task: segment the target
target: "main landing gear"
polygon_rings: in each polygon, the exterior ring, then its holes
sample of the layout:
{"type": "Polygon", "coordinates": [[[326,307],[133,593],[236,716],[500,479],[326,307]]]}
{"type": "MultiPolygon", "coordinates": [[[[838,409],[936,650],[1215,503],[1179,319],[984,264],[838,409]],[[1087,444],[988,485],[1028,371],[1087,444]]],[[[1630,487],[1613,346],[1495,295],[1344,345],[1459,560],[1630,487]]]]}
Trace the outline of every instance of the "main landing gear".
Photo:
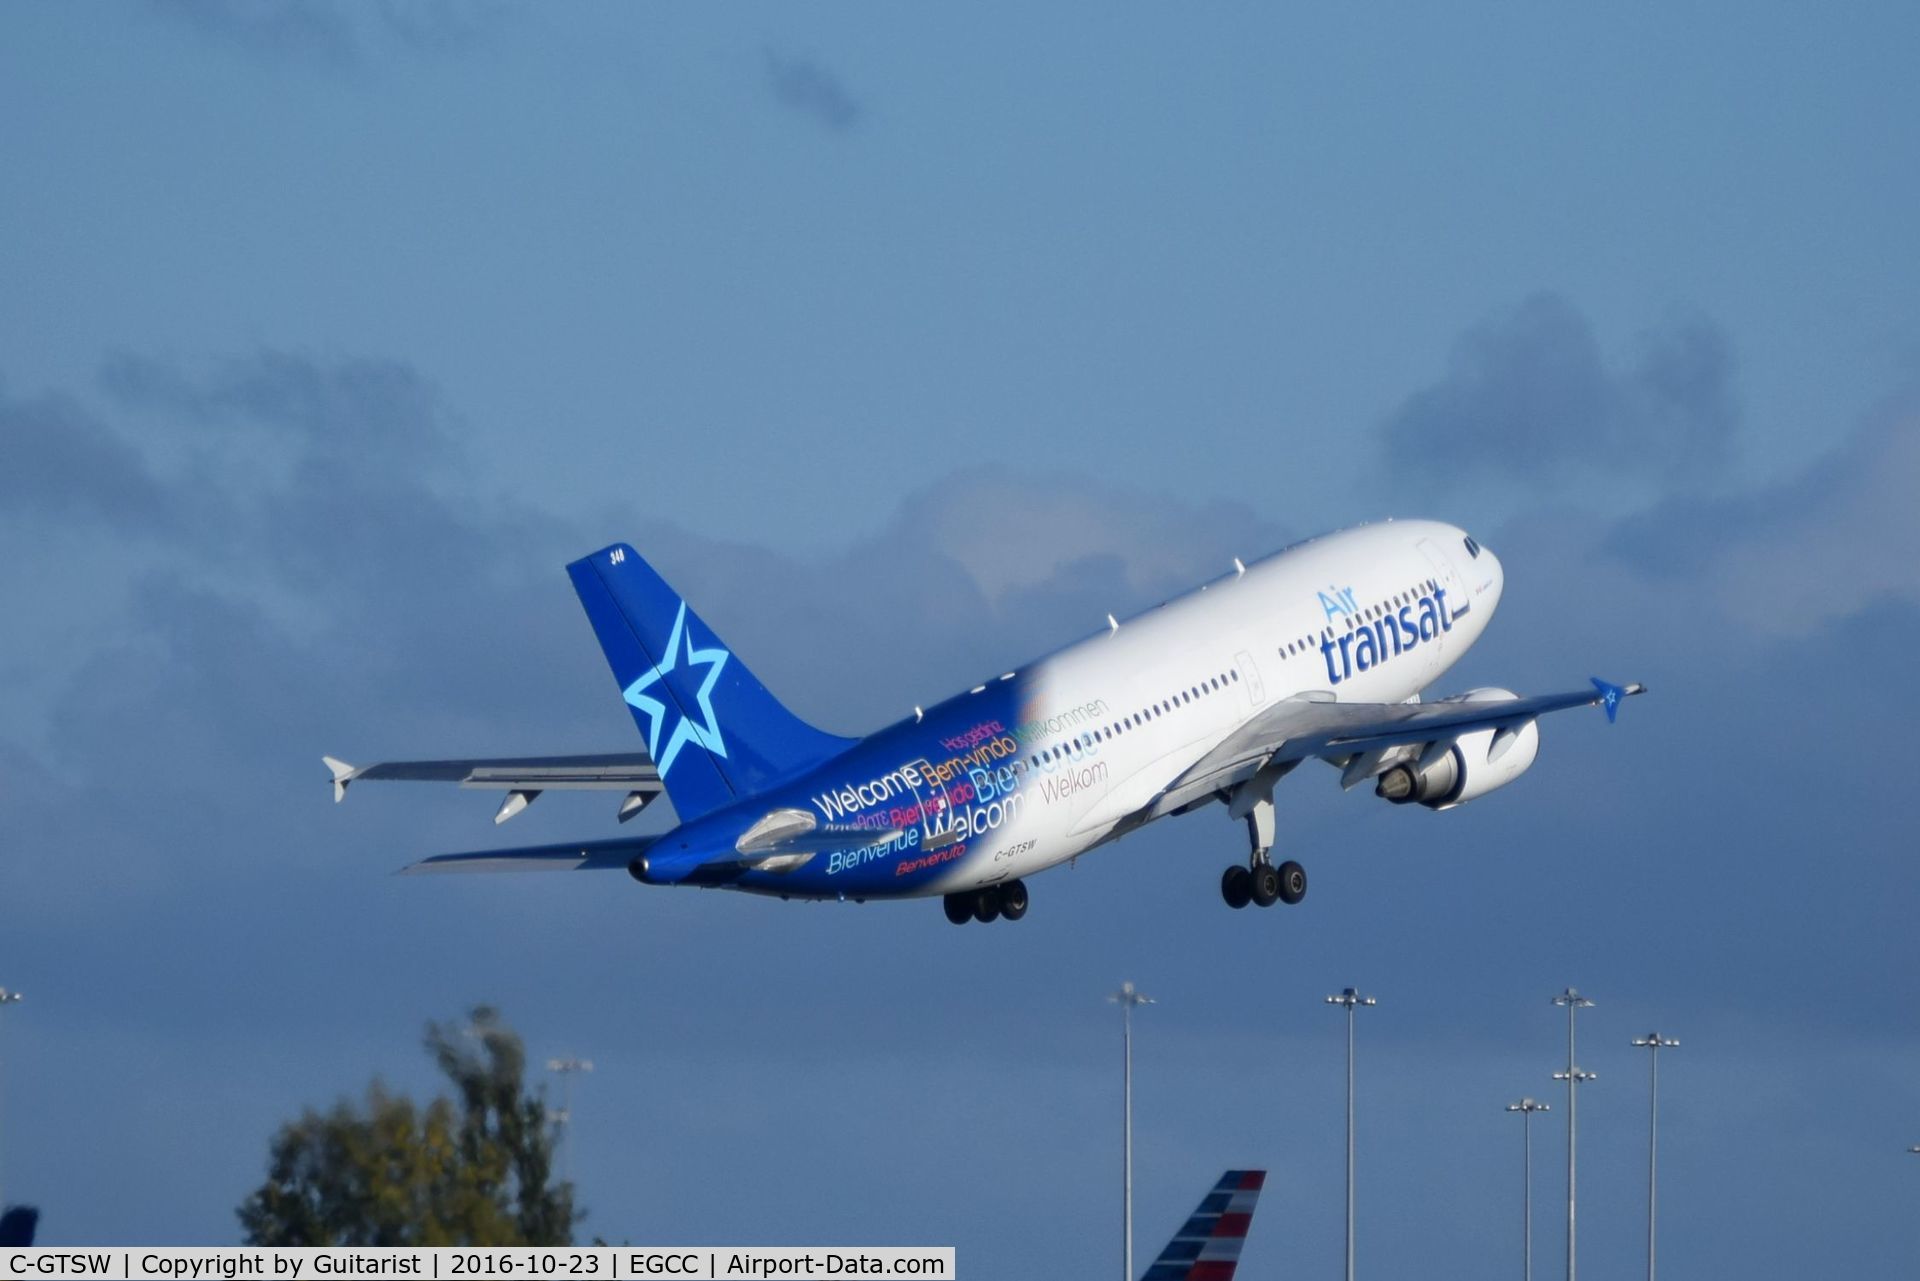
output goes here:
{"type": "Polygon", "coordinates": [[[1029,905],[1028,891],[1021,880],[1016,879],[1001,884],[944,896],[943,905],[947,920],[959,926],[971,920],[988,923],[998,918],[1016,922],[1025,916],[1029,905]]]}
{"type": "Polygon", "coordinates": [[[1305,897],[1307,882],[1304,867],[1290,859],[1274,866],[1269,858],[1274,832],[1274,810],[1270,799],[1252,804],[1246,816],[1251,849],[1248,865],[1228,867],[1221,878],[1221,895],[1229,907],[1238,909],[1252,903],[1263,908],[1281,901],[1290,905],[1299,903],[1305,897]]]}

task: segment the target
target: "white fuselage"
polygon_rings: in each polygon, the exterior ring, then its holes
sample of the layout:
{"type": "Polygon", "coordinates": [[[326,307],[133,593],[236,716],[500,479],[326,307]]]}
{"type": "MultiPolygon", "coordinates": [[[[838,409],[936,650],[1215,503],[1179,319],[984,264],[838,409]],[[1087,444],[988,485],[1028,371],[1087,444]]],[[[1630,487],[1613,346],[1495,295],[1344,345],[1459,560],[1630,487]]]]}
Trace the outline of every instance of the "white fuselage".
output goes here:
{"type": "Polygon", "coordinates": [[[1394,703],[1414,700],[1477,640],[1493,614],[1504,584],[1498,560],[1451,525],[1408,520],[1353,528],[1296,545],[1057,652],[1017,674],[1025,694],[1017,753],[987,771],[1003,786],[971,786],[948,802],[935,800],[974,836],[965,857],[921,892],[954,892],[1030,875],[1196,799],[1168,790],[1230,733],[1277,700],[1306,696],[1343,702],[1394,703]],[[1056,709],[1075,709],[1075,715],[1056,725],[1056,709]]]}

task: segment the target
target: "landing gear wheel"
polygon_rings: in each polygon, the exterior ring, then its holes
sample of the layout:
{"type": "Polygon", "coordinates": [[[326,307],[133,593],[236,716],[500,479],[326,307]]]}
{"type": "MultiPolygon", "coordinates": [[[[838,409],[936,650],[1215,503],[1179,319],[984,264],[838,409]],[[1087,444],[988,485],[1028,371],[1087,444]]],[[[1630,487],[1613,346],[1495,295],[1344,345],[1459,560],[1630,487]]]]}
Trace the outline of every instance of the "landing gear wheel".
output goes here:
{"type": "Polygon", "coordinates": [[[1236,864],[1228,867],[1223,874],[1221,880],[1221,894],[1228,906],[1235,909],[1243,908],[1251,901],[1251,880],[1249,869],[1244,866],[1236,864]]]}
{"type": "Polygon", "coordinates": [[[949,894],[943,897],[943,907],[947,920],[956,925],[964,925],[973,918],[973,904],[968,896],[949,894]]]}
{"type": "Polygon", "coordinates": [[[990,923],[999,917],[1001,910],[1000,894],[997,889],[990,887],[977,891],[973,896],[972,910],[974,918],[981,923],[990,923]]]}
{"type": "Polygon", "coordinates": [[[1307,888],[1307,878],[1304,869],[1299,863],[1289,860],[1280,864],[1277,870],[1277,892],[1279,900],[1289,905],[1298,904],[1305,896],[1307,888]]]}
{"type": "Polygon", "coordinates": [[[1250,887],[1252,900],[1256,905],[1264,908],[1270,906],[1280,898],[1282,889],[1279,872],[1270,864],[1263,863],[1250,870],[1250,887]]]}
{"type": "Polygon", "coordinates": [[[1029,902],[1028,891],[1021,880],[1016,879],[1002,885],[999,890],[999,906],[1001,915],[1008,921],[1017,921],[1022,919],[1028,910],[1029,902]]]}

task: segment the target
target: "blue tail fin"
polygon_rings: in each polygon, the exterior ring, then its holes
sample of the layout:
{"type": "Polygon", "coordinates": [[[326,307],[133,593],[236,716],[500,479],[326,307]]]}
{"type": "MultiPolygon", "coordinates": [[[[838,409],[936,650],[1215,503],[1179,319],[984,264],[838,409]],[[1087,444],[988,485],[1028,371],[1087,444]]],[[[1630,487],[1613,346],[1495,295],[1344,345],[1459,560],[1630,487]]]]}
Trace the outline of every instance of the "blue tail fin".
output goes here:
{"type": "Polygon", "coordinates": [[[789,712],[631,547],[618,543],[568,565],[569,575],[678,814],[685,822],[731,804],[845,750],[854,741],[820,732],[789,712]]]}

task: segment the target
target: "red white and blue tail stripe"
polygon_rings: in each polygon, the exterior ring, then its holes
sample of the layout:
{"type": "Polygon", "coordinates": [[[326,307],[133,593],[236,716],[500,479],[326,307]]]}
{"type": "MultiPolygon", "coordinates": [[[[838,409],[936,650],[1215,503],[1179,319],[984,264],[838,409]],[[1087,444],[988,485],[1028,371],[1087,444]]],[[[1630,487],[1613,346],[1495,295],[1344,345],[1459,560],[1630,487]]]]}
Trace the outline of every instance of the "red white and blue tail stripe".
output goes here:
{"type": "Polygon", "coordinates": [[[1225,1173],[1145,1273],[1141,1281],[1232,1281],[1266,1172],[1262,1170],[1232,1170],[1225,1173]]]}

